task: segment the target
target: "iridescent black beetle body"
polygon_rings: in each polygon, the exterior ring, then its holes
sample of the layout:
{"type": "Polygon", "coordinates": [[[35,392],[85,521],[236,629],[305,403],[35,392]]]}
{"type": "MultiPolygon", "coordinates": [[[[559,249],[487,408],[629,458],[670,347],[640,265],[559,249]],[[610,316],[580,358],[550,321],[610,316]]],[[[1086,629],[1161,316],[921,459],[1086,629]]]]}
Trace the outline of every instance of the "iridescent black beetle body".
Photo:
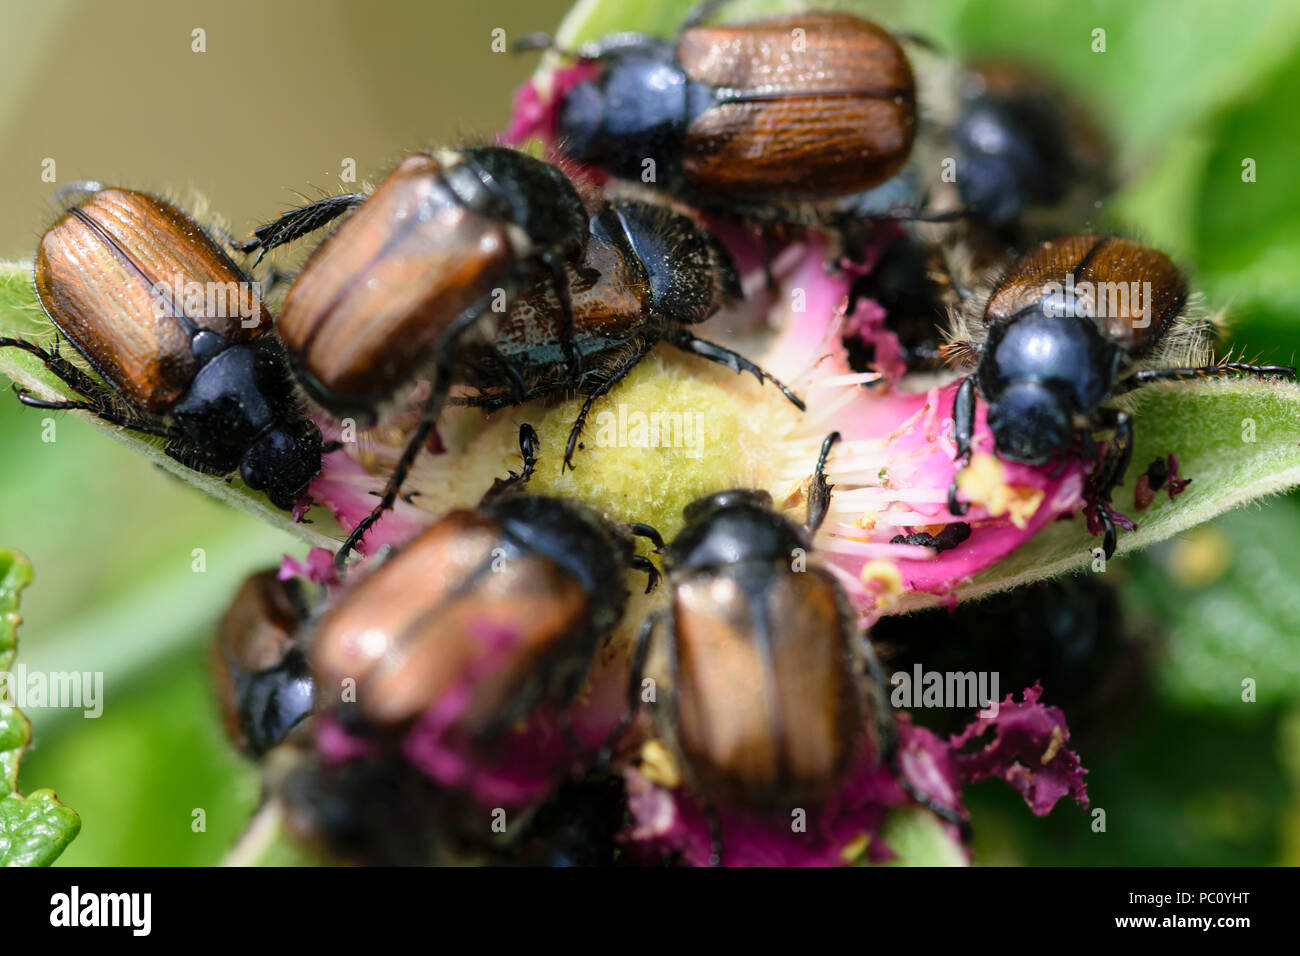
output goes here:
{"type": "MultiPolygon", "coordinates": [[[[1038,466],[1066,458],[1078,441],[1095,458],[1094,431],[1114,430],[1092,479],[1107,558],[1114,554],[1118,536],[1110,507],[1112,491],[1121,481],[1131,458],[1133,435],[1131,414],[1107,405],[1111,398],[1154,382],[1225,376],[1230,373],[1294,378],[1295,368],[1228,362],[1202,366],[1134,368],[1157,354],[1157,347],[1180,319],[1188,294],[1186,280],[1165,254],[1123,238],[1082,234],[1046,242],[1019,259],[992,291],[978,319],[984,339],[966,346],[978,360],[974,371],[963,379],[954,399],[954,435],[959,461],[970,462],[977,393],[988,405],[988,422],[997,455],[1009,461],[1038,466]]],[[[949,510],[959,516],[967,506],[957,500],[956,477],[949,492],[949,510]]]]}
{"type": "Polygon", "coordinates": [[[58,219],[43,236],[34,264],[37,295],[51,321],[104,379],[105,385],[57,353],[23,340],[0,338],[0,347],[20,348],[34,355],[83,398],[76,401],[47,401],[20,390],[21,401],[36,408],[83,410],[122,428],[167,438],[166,454],[197,471],[223,476],[238,472],[250,488],[264,492],[276,507],[291,509],[321,468],[322,435],[302,409],[271,329],[272,321],[250,279],[197,223],[173,204],[145,193],[87,184],[88,196],[58,219]]]}
{"type": "Polygon", "coordinates": [[[620,620],[627,600],[626,571],[632,567],[647,573],[651,590],[659,576],[651,561],[635,553],[633,534],[661,543],[657,533],[643,525],[618,526],[587,505],[559,498],[508,492],[527,481],[533,470],[538,439],[529,425],[520,430],[525,463],[522,473],[497,481],[478,508],[451,511],[411,540],[373,572],[341,594],[315,621],[310,634],[312,666],[320,702],[365,727],[401,728],[453,692],[465,695],[452,729],[470,740],[488,739],[544,701],[567,703],[579,690],[599,642],[620,620]]]}
{"type": "MultiPolygon", "coordinates": [[[[925,244],[908,237],[891,244],[869,273],[856,280],[851,288],[845,315],[852,317],[861,299],[871,299],[885,311],[884,328],[896,336],[901,359],[907,371],[936,369],[942,366],[942,349],[948,314],[943,291],[932,274],[930,251],[925,244]]],[[[874,348],[865,344],[859,336],[846,336],[845,340],[850,366],[857,371],[867,371],[877,367],[879,360],[874,348]]]]}
{"type": "Polygon", "coordinates": [[[299,629],[309,613],[298,580],[281,581],[273,569],[247,577],[220,622],[212,656],[213,678],[219,705],[228,736],[241,751],[258,758],[277,745],[308,718],[313,708],[313,690],[307,658],[298,640],[299,629]]]}
{"type": "Polygon", "coordinates": [[[371,422],[418,377],[429,376],[432,386],[420,419],[376,507],[353,531],[337,555],[340,563],[395,499],[415,458],[430,434],[450,388],[459,350],[473,340],[492,341],[497,316],[493,302],[537,281],[549,284],[560,306],[559,342],[566,365],[576,375],[581,361],[575,348],[568,268],[581,260],[587,237],[587,213],[580,197],[560,169],[515,150],[492,146],[409,156],[370,194],[333,197],[293,210],[259,229],[241,249],[263,253],[319,229],[353,209],[350,216],[315,249],[291,285],[277,325],[293,368],[309,394],[331,414],[371,422]]]}
{"type": "Polygon", "coordinates": [[[1107,164],[1109,150],[1102,135],[1085,111],[1043,78],[1022,67],[1000,62],[973,65],[964,74],[957,118],[951,136],[956,162],[955,176],[962,205],[973,221],[1004,233],[1030,210],[1055,207],[1065,202],[1072,192],[1079,192],[1081,202],[1090,205],[1103,197],[1110,187],[1107,164]]]}
{"type": "MultiPolygon", "coordinates": [[[[579,61],[599,65],[601,74],[562,93],[558,116],[559,147],[567,156],[621,178],[646,183],[718,214],[755,222],[829,225],[838,214],[857,207],[853,199],[889,180],[908,159],[916,129],[915,81],[910,62],[895,37],[878,25],[846,13],[812,12],[735,24],[703,24],[722,3],[706,1],[690,14],[673,40],[635,34],[615,34],[570,54],[579,61]]],[[[549,37],[529,37],[520,47],[552,46],[549,37]]]]}
{"type": "Polygon", "coordinates": [[[462,401],[493,410],[548,395],[575,390],[588,395],[566,444],[565,463],[568,467],[592,405],[628,375],[661,340],[685,352],[771,382],[801,411],[804,404],[784,385],[738,353],[692,334],[688,327],[708,319],[725,304],[739,298],[741,290],[730,255],[716,239],[691,218],[659,203],[619,199],[603,203],[590,220],[590,235],[584,259],[569,275],[575,344],[581,360],[581,373],[574,377],[562,351],[563,310],[550,281],[541,281],[520,295],[491,343],[465,347],[456,378],[479,389],[479,396],[462,401]]]}
{"type": "MultiPolygon", "coordinates": [[[[1094,574],[1035,583],[960,605],[954,610],[943,608],[881,618],[873,627],[872,638],[889,671],[911,674],[915,671],[946,673],[998,673],[998,699],[1041,683],[1046,701],[1065,710],[1072,736],[1099,730],[1126,700],[1141,700],[1134,691],[1146,677],[1142,645],[1129,633],[1117,591],[1094,574]]],[[[972,701],[968,711],[945,709],[937,715],[940,729],[958,733],[981,705],[972,701]]]]}
{"type": "MultiPolygon", "coordinates": [[[[633,663],[628,712],[634,715],[641,702],[641,677],[655,633],[660,634],[667,676],[654,707],[659,734],[672,747],[690,790],[707,809],[717,805],[761,812],[807,805],[828,798],[864,753],[893,767],[897,740],[883,689],[883,675],[836,578],[809,555],[812,539],[825,517],[831,493],[823,468],[838,433],[826,438],[808,492],[807,518],[802,526],[773,509],[770,496],[761,491],[731,490],[704,496],[685,508],[685,526],[664,551],[664,566],[672,593],[672,605],[643,625],[633,663]]],[[[713,863],[721,862],[720,821],[713,810],[713,863]]],[[[948,818],[953,812],[916,793],[903,781],[913,798],[948,818]]]]}

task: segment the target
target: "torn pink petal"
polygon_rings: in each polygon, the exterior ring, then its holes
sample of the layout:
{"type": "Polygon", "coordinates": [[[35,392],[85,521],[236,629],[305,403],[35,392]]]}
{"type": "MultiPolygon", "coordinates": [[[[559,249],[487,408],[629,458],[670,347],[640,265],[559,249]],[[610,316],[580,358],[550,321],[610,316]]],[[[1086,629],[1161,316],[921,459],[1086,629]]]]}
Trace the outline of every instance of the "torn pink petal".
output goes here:
{"type": "MultiPolygon", "coordinates": [[[[312,496],[330,510],[341,528],[348,531],[356,527],[378,503],[377,495],[382,492],[386,479],[373,475],[343,449],[324,455],[322,473],[309,485],[312,496]]],[[[397,545],[406,542],[434,520],[433,516],[398,498],[393,509],[384,514],[366,535],[359,549],[364,554],[370,554],[387,545],[397,545]]]]}
{"type": "Polygon", "coordinates": [[[324,548],[314,547],[309,552],[305,562],[300,562],[287,554],[283,555],[281,565],[277,575],[279,581],[287,581],[296,577],[304,578],[313,583],[332,587],[340,583],[332,552],[324,548]]]}
{"type": "Polygon", "coordinates": [[[1062,797],[1069,796],[1086,809],[1089,805],[1084,778],[1087,774],[1077,753],[1065,746],[1070,736],[1064,715],[1058,708],[1039,704],[1042,687],[1036,684],[1024,692],[1022,702],[1016,703],[1010,694],[999,706],[997,716],[976,719],[960,734],[949,739],[963,781],[975,782],[992,777],[1001,778],[1023,795],[1034,815],[1045,816],[1062,797]],[[982,744],[981,749],[973,750],[971,744],[982,744]]]}

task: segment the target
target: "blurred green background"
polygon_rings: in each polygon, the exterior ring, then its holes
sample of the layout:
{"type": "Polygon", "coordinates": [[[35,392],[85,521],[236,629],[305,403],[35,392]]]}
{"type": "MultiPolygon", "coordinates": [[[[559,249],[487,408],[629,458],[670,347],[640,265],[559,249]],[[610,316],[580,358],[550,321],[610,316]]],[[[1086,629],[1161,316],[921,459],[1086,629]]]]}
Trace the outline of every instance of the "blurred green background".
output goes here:
{"type": "MultiPolygon", "coordinates": [[[[535,62],[490,51],[493,28],[512,36],[557,26],[567,0],[473,4],[307,0],[188,2],[9,0],[0,15],[0,258],[28,258],[49,218],[48,196],[59,184],[86,177],[156,190],[199,190],[239,232],[296,201],[293,191],[336,190],[343,160],[353,158],[360,177],[373,175],[411,148],[491,134],[505,124],[512,92],[535,62]],[[57,162],[57,184],[40,178],[46,157],[57,162]],[[205,30],[206,53],[192,52],[193,30],[205,30]]],[[[38,581],[24,596],[20,659],[33,669],[103,671],[107,687],[104,717],[90,722],[55,710],[32,710],[36,744],[23,765],[23,788],[52,787],[83,817],[83,830],[60,862],[70,864],[194,864],[220,861],[256,803],[256,775],[225,747],[208,694],[204,657],[211,628],[241,575],[301,550],[295,541],[197,494],[67,415],[58,419],[56,443],[41,442],[41,416],[4,399],[0,409],[0,545],[27,552],[38,581]],[[207,832],[192,832],[193,810],[206,811],[207,832]],[[207,570],[192,570],[201,547],[207,570]]],[[[1092,0],[925,2],[851,4],[891,26],[923,33],[955,52],[1007,52],[1040,64],[1090,103],[1117,141],[1127,188],[1106,209],[1111,218],[1187,262],[1213,304],[1232,306],[1235,343],[1274,362],[1291,360],[1300,336],[1300,163],[1300,6],[1292,0],[1092,0]],[[1256,163],[1257,182],[1241,182],[1245,158],[1256,163]],[[1092,51],[1097,29],[1105,30],[1106,52],[1092,51]]],[[[972,789],[978,863],[1300,864],[1300,503],[1292,496],[1238,514],[1110,568],[1137,620],[1156,623],[1163,634],[1149,698],[1136,703],[1128,724],[1084,754],[1093,802],[1107,811],[1107,832],[1092,833],[1087,816],[1065,805],[1041,822],[998,783],[972,789]],[[1239,682],[1248,675],[1259,681],[1258,702],[1242,703],[1239,682]]]]}

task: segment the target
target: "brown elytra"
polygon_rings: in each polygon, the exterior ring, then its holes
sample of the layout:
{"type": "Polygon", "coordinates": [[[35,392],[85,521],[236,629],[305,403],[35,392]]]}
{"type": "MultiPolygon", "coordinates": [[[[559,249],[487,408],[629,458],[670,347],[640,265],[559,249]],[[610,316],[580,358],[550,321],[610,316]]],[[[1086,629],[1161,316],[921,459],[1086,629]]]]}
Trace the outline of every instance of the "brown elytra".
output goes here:
{"type": "Polygon", "coordinates": [[[863,708],[850,664],[849,642],[857,638],[833,578],[818,567],[797,574],[784,565],[773,569],[759,593],[750,593],[727,571],[697,574],[675,583],[670,638],[676,665],[673,679],[674,733],[694,787],[730,806],[764,807],[776,802],[792,805],[824,799],[837,786],[858,751],[863,727],[863,708]]]}
{"type": "Polygon", "coordinates": [[[1044,242],[1016,262],[996,287],[985,309],[986,322],[1003,321],[1040,302],[1046,286],[1065,284],[1069,275],[1077,286],[1086,282],[1095,290],[1106,290],[1106,284],[1122,285],[1129,291],[1150,289],[1150,316],[1141,315],[1140,304],[1147,304],[1146,291],[1139,291],[1137,297],[1127,294],[1127,308],[1099,308],[1094,296],[1090,314],[1107,336],[1132,356],[1141,356],[1158,342],[1167,326],[1178,316],[1187,300],[1188,286],[1181,272],[1165,254],[1128,239],[1098,235],[1076,235],[1044,242]]]}
{"type": "Polygon", "coordinates": [[[820,198],[866,191],[893,176],[909,157],[916,127],[915,81],[909,61],[893,35],[875,24],[844,13],[811,13],[736,25],[695,27],[684,32],[677,51],[686,78],[718,89],[718,101],[688,126],[684,147],[683,170],[691,191],[745,197],[820,198]]]}
{"type": "Polygon", "coordinates": [[[246,276],[196,222],[169,202],[147,194],[118,187],[99,190],[65,213],[44,233],[36,254],[34,276],[38,297],[54,325],[110,384],[133,404],[156,414],[165,412],[186,392],[199,367],[188,325],[217,333],[232,343],[251,341],[268,331],[273,320],[246,276]],[[204,293],[176,301],[176,290],[204,293]],[[221,300],[206,294],[209,289],[221,292],[221,300]],[[220,301],[225,305],[219,309],[208,308],[220,301]]]}
{"type": "Polygon", "coordinates": [[[456,319],[470,309],[483,309],[495,289],[507,287],[515,261],[504,223],[467,208],[446,186],[443,165],[435,157],[419,153],[404,160],[351,216],[316,249],[293,284],[281,310],[278,328],[295,368],[310,393],[329,411],[370,416],[373,406],[390,397],[399,384],[412,378],[444,342],[456,319]]]}

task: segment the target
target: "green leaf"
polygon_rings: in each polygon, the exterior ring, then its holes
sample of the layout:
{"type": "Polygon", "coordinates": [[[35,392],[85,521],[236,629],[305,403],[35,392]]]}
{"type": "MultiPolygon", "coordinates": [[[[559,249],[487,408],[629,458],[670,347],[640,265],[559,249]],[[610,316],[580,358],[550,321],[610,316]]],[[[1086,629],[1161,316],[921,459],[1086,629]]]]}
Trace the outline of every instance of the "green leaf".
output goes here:
{"type": "Polygon", "coordinates": [[[881,865],[892,866],[964,866],[968,861],[961,846],[950,838],[947,826],[931,813],[916,807],[897,809],[889,814],[882,829],[881,838],[897,855],[897,859],[881,865]]]}
{"type": "MultiPolygon", "coordinates": [[[[1190,205],[1196,211],[1195,252],[1204,285],[1220,300],[1234,303],[1234,310],[1257,312],[1288,333],[1291,344],[1300,325],[1300,288],[1294,280],[1300,272],[1300,190],[1296,187],[1294,172],[1300,165],[1300,143],[1295,136],[1278,134],[1278,116],[1289,115],[1300,94],[1300,46],[1295,46],[1286,65],[1260,85],[1247,100],[1224,114],[1214,129],[1212,143],[1205,158],[1202,179],[1190,205]],[[1243,162],[1254,162],[1254,181],[1243,181],[1243,162]]],[[[1258,348],[1257,335],[1250,335],[1246,344],[1258,348]]]]}
{"type": "Polygon", "coordinates": [[[1278,0],[1239,0],[1228,5],[1214,0],[1096,0],[1087,4],[1071,0],[971,0],[961,5],[957,34],[964,51],[1009,53],[1042,65],[1092,104],[1110,130],[1129,170],[1151,155],[1183,149],[1182,136],[1202,118],[1246,96],[1257,79],[1287,60],[1300,28],[1300,6],[1278,0]],[[1096,30],[1105,30],[1105,51],[1094,50],[1096,30]]]}
{"type": "MultiPolygon", "coordinates": [[[[272,506],[262,495],[251,492],[237,479],[228,483],[225,479],[201,474],[182,465],[162,452],[161,440],[138,435],[89,417],[94,425],[164,469],[221,501],[251,514],[313,545],[333,549],[342,538],[342,534],[328,535],[317,529],[335,527],[332,516],[323,508],[314,508],[311,513],[312,523],[295,523],[289,514],[272,506]]],[[[42,344],[52,344],[55,336],[36,296],[30,262],[0,263],[0,336],[18,337],[42,344]]],[[[46,369],[36,357],[17,349],[0,348],[0,373],[42,398],[53,400],[75,398],[61,381],[46,369]]],[[[63,355],[75,357],[75,351],[65,345],[63,355]]]]}
{"type": "Polygon", "coordinates": [[[1295,586],[1295,567],[1300,558],[1300,508],[1293,499],[1264,510],[1248,509],[1149,551],[1137,565],[1129,597],[1139,611],[1177,639],[1166,646],[1157,683],[1161,694],[1180,707],[1203,709],[1237,720],[1257,719],[1300,698],[1300,595],[1295,586]],[[1252,680],[1250,699],[1243,699],[1244,680],[1252,680]]]}
{"type": "MultiPolygon", "coordinates": [[[[261,768],[234,752],[220,723],[211,685],[208,643],[213,614],[189,622],[189,645],[124,682],[105,683],[103,715],[92,721],[67,717],[51,731],[43,714],[70,714],[67,709],[43,711],[36,725],[39,745],[23,760],[22,781],[31,785],[56,783],[60,796],[76,807],[84,827],[58,866],[210,866],[218,864],[241,834],[260,799],[261,768]]],[[[233,585],[216,585],[219,595],[228,596],[233,585]]]]}
{"type": "MultiPolygon", "coordinates": [[[[44,866],[56,859],[76,835],[80,827],[80,820],[75,812],[58,802],[52,790],[39,790],[24,798],[18,791],[19,762],[30,740],[31,725],[15,705],[0,702],[0,866],[44,866]]],[[[32,579],[31,567],[24,557],[12,551],[0,551],[0,674],[8,674],[16,656],[19,595],[32,579]]]]}
{"type": "MultiPolygon", "coordinates": [[[[1120,532],[1117,558],[1171,537],[1248,502],[1300,486],[1300,385],[1232,379],[1148,388],[1133,394],[1135,448],[1129,473],[1114,499],[1117,509],[1130,515],[1140,525],[1136,531],[1120,532]],[[1180,458],[1180,474],[1193,482],[1171,502],[1163,491],[1146,511],[1133,511],[1132,493],[1137,477],[1153,459],[1172,453],[1180,458]]],[[[1101,539],[1088,534],[1081,515],[1071,521],[1051,524],[1016,552],[956,592],[959,598],[970,598],[1092,566],[1101,539]]],[[[926,595],[908,595],[901,610],[938,603],[926,595]]]]}

